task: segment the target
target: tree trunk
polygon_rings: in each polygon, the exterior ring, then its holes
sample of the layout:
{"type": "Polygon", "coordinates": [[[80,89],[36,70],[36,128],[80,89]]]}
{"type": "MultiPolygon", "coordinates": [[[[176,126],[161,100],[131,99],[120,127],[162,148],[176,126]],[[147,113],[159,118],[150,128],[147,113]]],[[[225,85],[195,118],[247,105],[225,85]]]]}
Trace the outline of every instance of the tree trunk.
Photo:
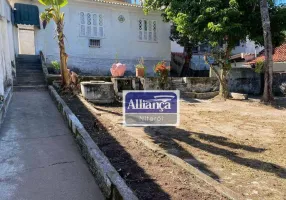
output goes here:
{"type": "Polygon", "coordinates": [[[68,57],[65,51],[64,37],[63,30],[63,19],[57,22],[57,29],[58,43],[60,51],[60,61],[61,65],[60,65],[62,81],[62,87],[68,87],[70,84],[70,78],[69,73],[67,67],[67,61],[68,57]]]}
{"type": "Polygon", "coordinates": [[[261,0],[260,3],[260,9],[262,21],[263,31],[264,41],[265,53],[264,74],[264,91],[262,99],[263,102],[268,103],[269,103],[274,100],[272,89],[273,77],[273,50],[271,32],[270,21],[268,8],[268,4],[267,0],[261,0]]]}
{"type": "Polygon", "coordinates": [[[223,68],[225,67],[222,67],[220,76],[221,76],[220,82],[219,95],[225,99],[227,99],[229,96],[228,86],[227,83],[227,71],[223,68]]]}
{"type": "Polygon", "coordinates": [[[223,62],[221,63],[222,67],[221,65],[220,80],[220,88],[219,92],[220,96],[224,98],[225,99],[229,98],[229,91],[228,87],[227,78],[228,74],[231,69],[229,58],[230,58],[231,47],[229,46],[228,41],[226,41],[225,48],[225,52],[223,56],[223,62]]]}
{"type": "Polygon", "coordinates": [[[184,64],[183,69],[180,75],[181,77],[186,76],[190,75],[189,74],[190,69],[188,68],[190,68],[190,64],[192,57],[192,48],[188,46],[185,46],[184,49],[184,56],[185,60],[184,64]]]}

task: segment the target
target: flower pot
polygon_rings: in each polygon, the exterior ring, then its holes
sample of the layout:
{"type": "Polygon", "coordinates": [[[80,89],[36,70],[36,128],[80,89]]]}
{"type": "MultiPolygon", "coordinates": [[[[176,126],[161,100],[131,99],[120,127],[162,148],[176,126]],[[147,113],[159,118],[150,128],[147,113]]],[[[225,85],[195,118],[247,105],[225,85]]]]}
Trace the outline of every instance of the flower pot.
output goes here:
{"type": "Polygon", "coordinates": [[[145,69],[143,68],[136,68],[136,77],[144,77],[145,73],[145,69]]]}
{"type": "Polygon", "coordinates": [[[124,64],[118,63],[114,63],[111,68],[110,71],[113,77],[119,77],[124,76],[124,74],[126,70],[126,65],[124,64]]]}

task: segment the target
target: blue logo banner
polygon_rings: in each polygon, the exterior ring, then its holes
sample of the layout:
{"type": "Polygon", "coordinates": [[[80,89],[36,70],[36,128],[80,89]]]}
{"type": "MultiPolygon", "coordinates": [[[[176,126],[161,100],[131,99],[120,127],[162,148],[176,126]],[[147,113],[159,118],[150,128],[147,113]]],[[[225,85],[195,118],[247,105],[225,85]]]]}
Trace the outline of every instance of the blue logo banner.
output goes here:
{"type": "Polygon", "coordinates": [[[179,121],[179,101],[180,97],[179,95],[179,91],[170,91],[172,90],[162,91],[155,90],[153,91],[123,91],[123,102],[124,124],[127,126],[174,126],[178,125],[179,121]]]}

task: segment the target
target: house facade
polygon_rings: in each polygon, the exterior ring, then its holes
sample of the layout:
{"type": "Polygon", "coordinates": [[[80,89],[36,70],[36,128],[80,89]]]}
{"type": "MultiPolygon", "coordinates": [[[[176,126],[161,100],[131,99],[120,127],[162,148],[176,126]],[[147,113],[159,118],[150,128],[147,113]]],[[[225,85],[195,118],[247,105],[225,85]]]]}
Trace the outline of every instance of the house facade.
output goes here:
{"type": "MultiPolygon", "coordinates": [[[[170,24],[163,22],[159,12],[154,12],[144,15],[142,6],[122,1],[109,1],[95,0],[91,1],[77,0],[70,0],[67,6],[63,7],[61,11],[65,13],[65,21],[64,32],[66,39],[66,51],[68,55],[68,68],[77,68],[83,73],[98,75],[110,75],[109,67],[117,60],[122,63],[127,65],[126,75],[135,73],[135,66],[140,58],[144,58],[148,73],[152,75],[154,63],[164,60],[169,62],[171,49],[169,37],[170,33],[170,24]]],[[[17,53],[27,54],[21,51],[21,49],[33,49],[36,55],[42,50],[48,62],[55,60],[59,60],[59,51],[56,38],[55,40],[55,24],[51,21],[44,30],[41,24],[32,24],[37,22],[32,23],[22,22],[26,19],[19,19],[16,13],[16,21],[18,28],[17,53]],[[34,30],[30,37],[22,34],[20,30],[34,30]],[[34,43],[30,42],[26,43],[24,48],[23,45],[28,39],[33,40],[34,35],[34,43]]],[[[19,0],[11,2],[12,6],[16,7],[15,12],[22,12],[17,7],[21,4],[37,6],[39,13],[44,12],[45,7],[34,0],[30,1],[19,0]]]]}
{"type": "MultiPolygon", "coordinates": [[[[283,43],[283,44],[275,48],[273,52],[273,72],[276,73],[286,73],[286,43],[283,43]]],[[[262,51],[258,56],[258,57],[249,62],[243,64],[246,66],[250,67],[255,68],[257,62],[264,62],[265,60],[264,51],[262,51]]]]}

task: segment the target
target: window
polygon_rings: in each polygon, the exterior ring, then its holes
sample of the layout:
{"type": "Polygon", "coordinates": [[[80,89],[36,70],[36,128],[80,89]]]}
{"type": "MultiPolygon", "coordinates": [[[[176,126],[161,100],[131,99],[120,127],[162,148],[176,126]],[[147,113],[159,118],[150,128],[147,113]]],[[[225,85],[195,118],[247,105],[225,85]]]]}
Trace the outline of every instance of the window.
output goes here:
{"type": "Polygon", "coordinates": [[[154,20],[139,19],[138,23],[139,35],[139,41],[156,42],[157,42],[157,22],[154,20]]]}
{"type": "Polygon", "coordinates": [[[100,40],[94,39],[89,39],[89,47],[96,48],[100,48],[100,40]]]}
{"type": "Polygon", "coordinates": [[[103,15],[101,14],[84,12],[80,12],[80,36],[85,37],[96,37],[100,38],[104,37],[104,22],[103,15]]]}
{"type": "Polygon", "coordinates": [[[131,0],[131,4],[142,5],[142,1],[140,0],[131,0]]]}

